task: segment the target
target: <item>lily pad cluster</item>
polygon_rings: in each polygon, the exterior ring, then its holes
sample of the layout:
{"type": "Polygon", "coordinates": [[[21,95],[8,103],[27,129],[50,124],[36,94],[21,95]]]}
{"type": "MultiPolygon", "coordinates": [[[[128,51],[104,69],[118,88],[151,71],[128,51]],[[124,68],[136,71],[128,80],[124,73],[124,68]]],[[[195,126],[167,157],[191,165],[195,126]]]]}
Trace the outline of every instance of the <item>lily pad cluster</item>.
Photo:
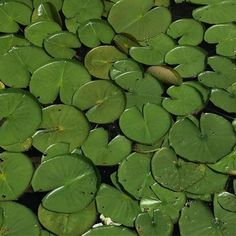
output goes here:
{"type": "Polygon", "coordinates": [[[236,64],[236,0],[33,0],[0,0],[0,235],[23,236],[102,236],[169,236],[174,235],[189,236],[234,235],[236,231],[236,148],[236,64]],[[32,203],[24,199],[28,194],[36,203],[37,207],[31,207],[32,203]],[[188,9],[187,16],[181,9],[188,9]]]}

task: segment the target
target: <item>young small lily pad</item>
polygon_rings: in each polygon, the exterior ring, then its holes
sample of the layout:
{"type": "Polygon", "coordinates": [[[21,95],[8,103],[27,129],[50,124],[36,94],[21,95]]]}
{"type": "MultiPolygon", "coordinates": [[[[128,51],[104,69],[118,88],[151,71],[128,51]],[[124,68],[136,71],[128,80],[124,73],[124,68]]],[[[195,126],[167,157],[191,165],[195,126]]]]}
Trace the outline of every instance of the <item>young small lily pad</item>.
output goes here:
{"type": "Polygon", "coordinates": [[[123,113],[120,117],[119,124],[122,131],[127,137],[135,141],[146,144],[153,144],[157,141],[167,133],[172,123],[171,115],[160,106],[152,104],[146,104],[141,111],[134,107],[127,109],[123,113]]]}
{"type": "Polygon", "coordinates": [[[61,31],[61,32],[56,33],[45,38],[44,41],[44,47],[47,52],[53,57],[56,58],[61,58],[70,59],[76,55],[76,51],[73,49],[78,48],[82,45],[76,35],[70,32],[65,31],[61,31]]]}
{"type": "Polygon", "coordinates": [[[82,235],[85,232],[90,229],[93,224],[95,223],[97,215],[95,203],[93,201],[91,204],[80,211],[73,213],[68,214],[64,213],[59,213],[47,210],[41,205],[39,206],[38,213],[39,220],[42,225],[47,229],[57,235],[66,236],[82,235]]]}
{"type": "Polygon", "coordinates": [[[85,156],[86,156],[96,165],[114,165],[119,163],[126,157],[130,154],[131,150],[131,143],[126,137],[122,136],[121,135],[117,136],[109,142],[108,141],[108,132],[102,128],[97,128],[93,130],[92,130],[84,143],[81,148],[85,156]]]}
{"type": "Polygon", "coordinates": [[[171,15],[168,9],[164,7],[159,7],[153,8],[153,0],[136,0],[135,3],[131,0],[122,0],[113,5],[110,11],[108,18],[109,23],[111,24],[117,33],[125,33],[132,36],[139,41],[142,41],[147,39],[153,37],[158,34],[166,31],[171,21],[171,15]],[[153,22],[159,22],[163,22],[160,24],[153,24],[153,22]],[[130,9],[129,14],[127,14],[127,9],[130,9]]]}
{"type": "Polygon", "coordinates": [[[73,151],[75,148],[80,147],[87,137],[89,130],[89,125],[87,120],[82,112],[72,106],[61,104],[57,104],[59,105],[54,105],[44,108],[42,114],[42,121],[39,127],[39,131],[37,131],[33,137],[33,146],[42,152],[45,152],[48,147],[53,144],[62,142],[70,144],[70,151],[73,151]],[[76,139],[73,137],[77,137],[76,139]]]}
{"type": "Polygon", "coordinates": [[[182,78],[194,77],[204,71],[205,67],[205,65],[206,53],[200,48],[192,46],[177,46],[166,54],[165,60],[167,64],[173,65],[180,64],[174,68],[179,73],[182,78]]]}
{"type": "Polygon", "coordinates": [[[92,19],[94,20],[90,20],[82,24],[79,28],[77,33],[79,38],[82,43],[88,47],[93,48],[98,46],[102,43],[103,44],[110,44],[112,40],[115,35],[114,31],[112,28],[106,21],[98,19],[92,19]]]}
{"type": "Polygon", "coordinates": [[[231,152],[232,149],[236,143],[236,137],[232,127],[231,123],[222,117],[218,115],[212,113],[202,114],[200,121],[200,130],[189,118],[184,118],[176,122],[171,128],[169,136],[170,144],[174,149],[176,153],[187,160],[192,161],[204,163],[216,163],[220,159],[231,152]]]}
{"type": "Polygon", "coordinates": [[[156,36],[152,38],[151,38],[144,42],[145,47],[131,47],[130,51],[129,52],[131,57],[135,60],[141,63],[149,65],[159,65],[164,63],[166,53],[175,47],[175,42],[170,37],[165,34],[160,34],[156,36]]]}
{"type": "Polygon", "coordinates": [[[140,207],[139,209],[138,201],[133,200],[132,198],[107,184],[102,184],[97,194],[96,199],[97,209],[99,213],[104,215],[105,217],[109,217],[113,221],[120,224],[131,227],[134,226],[134,222],[136,217],[140,212],[140,207]]]}
{"type": "Polygon", "coordinates": [[[200,44],[202,42],[204,33],[204,29],[202,24],[197,21],[193,19],[179,19],[181,20],[174,21],[169,27],[167,34],[173,38],[176,39],[181,38],[178,40],[178,44],[181,45],[189,45],[196,46],[200,44]]]}
{"type": "Polygon", "coordinates": [[[20,195],[22,195],[29,185],[33,174],[33,167],[31,162],[25,154],[17,153],[4,152],[0,154],[0,161],[1,159],[0,166],[0,199],[1,201],[12,200],[17,200],[20,195]]]}
{"type": "Polygon", "coordinates": [[[80,64],[73,61],[59,60],[61,61],[55,61],[47,64],[41,67],[34,72],[31,78],[30,85],[30,90],[33,95],[38,99],[40,103],[45,104],[49,104],[54,102],[59,94],[60,96],[60,100],[65,104],[71,104],[73,96],[78,89],[84,84],[91,80],[91,76],[84,67],[80,64]]]}
{"type": "Polygon", "coordinates": [[[51,191],[43,198],[42,202],[42,206],[51,211],[63,213],[74,213],[79,211],[83,209],[91,203],[95,196],[97,189],[97,176],[95,171],[91,163],[84,157],[79,155],[74,154],[72,155],[64,155],[56,157],[49,160],[41,163],[35,172],[32,181],[32,186],[35,192],[40,191],[40,192],[51,191]]]}
{"type": "Polygon", "coordinates": [[[74,95],[72,104],[82,110],[86,110],[86,115],[89,121],[92,122],[101,124],[110,123],[118,119],[123,111],[125,107],[125,100],[124,95],[121,89],[113,84],[109,81],[103,80],[97,80],[87,83],[79,88],[74,95]]]}

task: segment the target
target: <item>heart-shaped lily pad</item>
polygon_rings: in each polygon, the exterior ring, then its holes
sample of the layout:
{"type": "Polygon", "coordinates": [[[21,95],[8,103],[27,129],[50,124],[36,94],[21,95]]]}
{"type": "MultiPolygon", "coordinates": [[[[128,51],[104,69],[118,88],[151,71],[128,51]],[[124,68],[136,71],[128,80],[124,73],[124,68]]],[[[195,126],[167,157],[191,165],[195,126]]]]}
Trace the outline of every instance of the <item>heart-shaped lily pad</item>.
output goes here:
{"type": "Polygon", "coordinates": [[[171,236],[172,234],[173,228],[173,224],[169,216],[158,210],[154,210],[152,216],[149,215],[149,213],[142,213],[138,215],[135,221],[135,225],[136,229],[138,232],[139,236],[148,236],[152,235],[161,236],[171,236]]]}
{"type": "Polygon", "coordinates": [[[2,89],[0,92],[0,145],[3,146],[9,145],[25,141],[27,138],[31,137],[39,126],[41,121],[41,109],[39,104],[29,95],[21,90],[11,89],[2,89]]]}
{"type": "Polygon", "coordinates": [[[102,124],[106,123],[110,123],[118,119],[120,115],[123,111],[125,106],[125,99],[122,90],[118,87],[114,85],[109,81],[103,80],[96,80],[85,84],[85,85],[81,86],[79,90],[74,94],[72,104],[82,110],[87,110],[86,115],[89,121],[102,124]]]}
{"type": "Polygon", "coordinates": [[[206,71],[202,73],[198,76],[198,80],[205,85],[209,87],[213,87],[226,89],[231,85],[236,82],[236,65],[231,60],[224,57],[218,56],[208,57],[208,63],[210,66],[214,71],[206,71]]]}
{"type": "Polygon", "coordinates": [[[31,78],[30,85],[30,90],[33,95],[38,98],[39,102],[43,104],[49,104],[54,102],[60,93],[60,99],[63,103],[68,104],[72,104],[72,98],[75,92],[84,84],[90,81],[91,77],[85,68],[81,64],[71,61],[56,61],[45,65],[36,70],[33,74],[31,78]]]}
{"type": "MultiPolygon", "coordinates": [[[[50,3],[59,11],[62,7],[63,0],[50,0],[50,3]]],[[[35,8],[36,8],[41,4],[49,1],[47,0],[33,0],[34,9],[35,8]]]]}
{"type": "Polygon", "coordinates": [[[152,176],[150,168],[151,159],[149,155],[145,154],[135,153],[133,153],[130,155],[125,159],[123,161],[120,165],[118,169],[118,181],[121,183],[125,190],[137,199],[141,199],[143,197],[153,196],[150,186],[155,182],[152,176]],[[134,179],[133,173],[135,172],[136,173],[136,177],[134,179]]]}
{"type": "Polygon", "coordinates": [[[48,35],[61,31],[61,27],[56,22],[50,21],[39,21],[29,25],[26,27],[24,32],[25,34],[25,38],[29,40],[30,42],[36,46],[42,47],[43,45],[43,41],[48,35]]]}
{"type": "Polygon", "coordinates": [[[42,206],[51,211],[59,212],[64,213],[74,213],[79,211],[83,209],[91,203],[95,196],[97,189],[97,178],[96,173],[93,167],[90,162],[82,156],[74,154],[72,155],[67,155],[59,156],[44,162],[42,162],[35,172],[32,181],[32,186],[35,191],[42,191],[40,192],[51,191],[42,199],[42,206]]]}
{"type": "Polygon", "coordinates": [[[186,190],[186,189],[199,181],[203,178],[205,173],[205,169],[204,165],[200,165],[195,163],[187,162],[181,159],[178,159],[176,155],[171,148],[162,148],[153,155],[151,166],[153,175],[156,181],[162,185],[174,191],[182,191],[186,190]]]}
{"type": "Polygon", "coordinates": [[[89,229],[95,223],[97,215],[95,203],[93,201],[91,204],[82,210],[78,212],[69,214],[53,212],[48,210],[44,208],[40,205],[38,211],[38,215],[40,223],[47,229],[57,235],[66,236],[81,235],[89,229]]]}
{"type": "Polygon", "coordinates": [[[10,87],[21,88],[27,87],[29,83],[31,75],[36,69],[45,64],[49,62],[52,59],[43,50],[37,47],[31,46],[27,46],[25,47],[13,48],[7,53],[1,56],[0,57],[0,80],[5,84],[10,87]]]}
{"type": "Polygon", "coordinates": [[[183,78],[194,77],[201,73],[205,69],[205,65],[206,53],[201,49],[197,47],[191,46],[177,46],[166,54],[165,60],[167,64],[173,65],[180,64],[174,68],[183,78]]]}
{"type": "Polygon", "coordinates": [[[232,127],[231,123],[222,117],[218,115],[210,113],[202,114],[200,121],[200,130],[189,118],[184,118],[176,122],[171,128],[169,138],[171,146],[172,146],[177,154],[185,158],[190,161],[200,162],[205,163],[214,163],[229,153],[230,153],[233,147],[236,143],[236,137],[232,127]]]}
{"type": "Polygon", "coordinates": [[[42,118],[42,122],[40,125],[39,130],[33,137],[33,146],[42,152],[43,152],[51,145],[55,143],[62,142],[70,144],[70,151],[73,151],[75,148],[80,147],[86,138],[89,132],[89,126],[88,122],[84,116],[79,110],[72,106],[61,104],[57,104],[59,105],[54,105],[47,107],[43,109],[42,118]]]}
{"type": "Polygon", "coordinates": [[[102,128],[98,128],[91,131],[88,137],[82,146],[82,150],[85,155],[86,156],[96,165],[113,165],[117,164],[130,154],[131,150],[131,143],[126,137],[122,136],[121,135],[117,136],[108,143],[108,132],[102,128]]]}
{"type": "Polygon", "coordinates": [[[139,202],[132,199],[132,198],[116,189],[106,184],[102,184],[97,194],[96,198],[97,208],[98,212],[102,214],[106,217],[109,217],[113,221],[130,227],[134,225],[134,221],[136,217],[139,213],[140,211],[138,203],[139,202]]]}
{"type": "Polygon", "coordinates": [[[195,19],[202,22],[210,24],[214,24],[227,23],[234,22],[236,19],[235,13],[236,9],[236,4],[234,0],[228,0],[226,1],[218,2],[210,4],[206,6],[195,9],[192,14],[195,19]]]}
{"type": "Polygon", "coordinates": [[[130,35],[137,39],[138,41],[142,41],[149,38],[153,37],[158,34],[166,31],[171,21],[171,15],[168,9],[164,7],[158,7],[151,9],[153,6],[153,0],[136,0],[135,3],[131,0],[122,0],[113,5],[108,16],[108,20],[113,27],[117,33],[125,33],[130,35]],[[157,25],[153,24],[153,22],[163,22],[157,25]],[[127,15],[127,9],[131,9],[127,15]]]}
{"type": "Polygon", "coordinates": [[[16,1],[12,1],[14,2],[1,2],[0,5],[0,32],[9,33],[14,33],[18,31],[19,29],[19,24],[23,25],[27,25],[30,23],[30,19],[32,12],[31,8],[24,4],[16,1]]]}
{"type": "Polygon", "coordinates": [[[28,158],[28,157],[23,154],[17,153],[16,153],[5,152],[0,154],[0,200],[17,200],[20,195],[24,192],[29,185],[31,178],[33,174],[33,167],[31,162],[28,158]]]}
{"type": "Polygon", "coordinates": [[[0,202],[0,208],[2,211],[2,224],[0,224],[0,231],[2,235],[20,236],[21,235],[39,236],[40,234],[40,226],[35,215],[29,209],[22,205],[14,202],[0,202]]]}
{"type": "Polygon", "coordinates": [[[98,78],[105,79],[109,79],[109,71],[112,66],[113,63],[120,60],[125,59],[128,57],[113,46],[99,46],[89,51],[85,57],[85,66],[88,70],[90,74],[98,78]]]}
{"type": "Polygon", "coordinates": [[[190,45],[194,46],[198,45],[202,42],[204,33],[204,29],[202,24],[197,21],[193,19],[179,19],[181,20],[174,21],[169,27],[167,34],[173,38],[176,39],[181,38],[178,40],[178,44],[181,45],[190,45]]]}
{"type": "Polygon", "coordinates": [[[167,133],[172,123],[171,115],[161,107],[157,105],[151,104],[145,104],[141,112],[135,107],[130,108],[124,111],[119,120],[120,127],[123,133],[129,138],[135,141],[142,143],[149,144],[153,144],[167,133]]]}
{"type": "Polygon", "coordinates": [[[88,47],[93,48],[99,46],[101,43],[106,44],[110,44],[115,34],[113,29],[112,28],[106,21],[98,19],[94,19],[86,22],[80,26],[77,33],[81,42],[88,47]]]}

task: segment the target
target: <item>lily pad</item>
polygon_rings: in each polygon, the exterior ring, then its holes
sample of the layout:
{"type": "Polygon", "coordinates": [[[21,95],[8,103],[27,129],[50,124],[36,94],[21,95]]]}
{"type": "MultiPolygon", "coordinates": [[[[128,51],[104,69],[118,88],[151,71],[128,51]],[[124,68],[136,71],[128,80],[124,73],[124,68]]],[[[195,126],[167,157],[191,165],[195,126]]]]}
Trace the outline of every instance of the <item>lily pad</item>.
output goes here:
{"type": "Polygon", "coordinates": [[[86,46],[92,48],[99,46],[101,44],[110,44],[112,40],[115,35],[114,31],[112,28],[106,21],[98,19],[92,19],[94,20],[90,20],[82,24],[79,28],[77,33],[81,42],[86,46]]]}
{"type": "MultiPolygon", "coordinates": [[[[55,6],[55,7],[58,11],[62,8],[63,0],[50,0],[50,3],[55,6]]],[[[34,9],[35,8],[36,8],[41,4],[49,1],[47,0],[33,0],[34,9]]]]}
{"type": "Polygon", "coordinates": [[[135,3],[131,0],[122,0],[113,5],[110,11],[108,18],[109,23],[111,24],[117,33],[125,33],[132,36],[139,41],[142,41],[155,36],[160,33],[162,33],[166,31],[171,21],[171,15],[168,9],[164,7],[159,7],[153,8],[153,0],[139,0],[135,1],[135,3]],[[160,24],[153,24],[153,22],[159,22],[163,22],[160,24]],[[129,14],[127,14],[127,9],[130,9],[129,14]]]}
{"type": "Polygon", "coordinates": [[[174,68],[179,73],[182,78],[196,77],[199,74],[205,70],[205,65],[206,53],[200,48],[192,46],[177,46],[166,54],[165,60],[167,64],[173,65],[180,64],[174,68]]]}
{"type": "Polygon", "coordinates": [[[82,112],[72,106],[61,104],[57,104],[59,105],[54,105],[44,108],[42,114],[42,121],[40,125],[39,129],[33,137],[33,146],[37,149],[43,152],[51,145],[53,144],[62,142],[70,144],[70,151],[74,150],[75,148],[80,147],[87,137],[89,130],[89,126],[88,122],[82,112]],[[76,139],[73,137],[77,137],[76,139]]]}
{"type": "Polygon", "coordinates": [[[33,167],[31,162],[28,158],[28,157],[23,154],[17,153],[4,152],[0,154],[0,199],[1,201],[6,200],[17,200],[19,196],[21,196],[25,190],[26,190],[30,183],[32,175],[33,175],[33,167]]]}
{"type": "Polygon", "coordinates": [[[0,147],[7,151],[12,152],[23,152],[27,151],[31,148],[32,144],[32,138],[30,138],[32,137],[28,138],[25,140],[19,143],[12,144],[10,145],[2,146],[0,147]]]}
{"type": "Polygon", "coordinates": [[[100,46],[93,49],[86,54],[85,59],[85,66],[88,70],[90,74],[98,78],[105,79],[109,79],[109,71],[112,66],[113,63],[120,60],[125,59],[128,57],[113,46],[100,46]]]}
{"type": "Polygon", "coordinates": [[[35,191],[45,192],[46,191],[51,191],[43,198],[42,202],[42,206],[48,210],[63,213],[74,213],[79,211],[83,209],[91,203],[95,196],[97,189],[97,178],[96,173],[93,167],[89,161],[82,156],[73,154],[74,155],[67,155],[59,156],[44,162],[42,162],[35,172],[32,181],[32,186],[35,191]]]}
{"type": "Polygon", "coordinates": [[[232,58],[234,58],[235,60],[236,56],[236,37],[235,37],[231,39],[227,39],[223,41],[222,41],[217,45],[216,50],[217,54],[220,55],[232,58]]]}
{"type": "Polygon", "coordinates": [[[141,112],[135,107],[130,108],[124,111],[120,118],[119,122],[122,132],[129,138],[135,141],[146,144],[152,144],[157,141],[167,133],[172,123],[171,115],[161,107],[157,105],[151,104],[145,104],[141,112]]]}
{"type": "Polygon", "coordinates": [[[78,212],[69,214],[53,212],[54,211],[49,211],[40,205],[38,211],[38,215],[40,223],[47,229],[57,235],[66,236],[82,235],[85,232],[95,223],[97,215],[95,204],[93,201],[91,204],[82,210],[78,212]]]}
{"type": "Polygon", "coordinates": [[[118,87],[114,85],[109,81],[103,80],[96,80],[85,84],[85,85],[81,86],[79,90],[74,94],[72,104],[82,110],[86,110],[86,115],[89,121],[92,122],[102,124],[106,123],[110,123],[118,119],[123,111],[125,106],[125,99],[122,90],[118,87]]]}
{"type": "Polygon", "coordinates": [[[5,146],[15,144],[20,142],[24,142],[27,138],[31,137],[39,126],[41,122],[41,109],[39,105],[30,95],[25,92],[21,90],[11,89],[2,89],[0,92],[0,115],[1,119],[0,130],[0,145],[5,146]]]}
{"type": "Polygon", "coordinates": [[[236,212],[236,198],[235,194],[230,193],[226,192],[223,192],[218,194],[217,193],[216,198],[221,207],[226,210],[232,212],[236,212]]]}
{"type": "Polygon", "coordinates": [[[39,236],[40,234],[40,226],[35,215],[29,209],[22,205],[14,202],[0,202],[0,209],[2,209],[3,213],[3,220],[1,225],[0,226],[0,232],[4,235],[18,236],[22,235],[39,236]]]}
{"type": "Polygon", "coordinates": [[[113,221],[130,227],[134,225],[134,221],[136,217],[140,212],[138,201],[133,200],[132,198],[116,189],[106,184],[102,184],[97,194],[96,198],[97,208],[98,212],[102,214],[106,217],[109,217],[113,221]]]}
{"type": "Polygon", "coordinates": [[[86,156],[96,165],[114,165],[119,163],[126,157],[130,154],[131,150],[131,143],[126,137],[122,136],[121,135],[117,136],[109,142],[108,141],[108,133],[105,129],[101,128],[97,128],[93,130],[92,130],[84,143],[81,148],[85,156],[86,156]]]}
{"type": "Polygon", "coordinates": [[[83,85],[91,80],[91,76],[87,71],[81,64],[71,61],[56,61],[49,63],[38,69],[34,72],[31,78],[30,85],[30,90],[33,95],[38,98],[39,102],[43,104],[49,104],[54,102],[59,94],[60,95],[60,99],[63,103],[67,104],[71,104],[73,96],[78,89],[83,85]]]}
{"type": "Polygon", "coordinates": [[[222,117],[218,115],[210,113],[202,114],[200,121],[200,130],[189,118],[184,118],[176,122],[171,128],[169,136],[170,144],[174,149],[177,154],[185,158],[190,161],[205,163],[215,163],[219,160],[226,155],[230,153],[236,142],[236,137],[232,127],[231,123],[222,117]]]}
{"type": "Polygon", "coordinates": [[[189,45],[196,46],[200,44],[202,42],[204,33],[204,28],[202,24],[197,21],[193,19],[179,19],[181,20],[174,21],[169,27],[167,34],[173,38],[176,39],[181,38],[178,40],[178,44],[181,45],[189,45]]]}

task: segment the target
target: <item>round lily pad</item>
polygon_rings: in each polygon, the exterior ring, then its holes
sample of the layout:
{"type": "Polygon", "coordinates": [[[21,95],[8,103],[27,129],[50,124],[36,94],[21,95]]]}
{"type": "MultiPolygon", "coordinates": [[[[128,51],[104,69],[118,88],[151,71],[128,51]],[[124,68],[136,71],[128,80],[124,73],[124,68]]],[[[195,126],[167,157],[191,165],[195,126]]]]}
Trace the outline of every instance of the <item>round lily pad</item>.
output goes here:
{"type": "Polygon", "coordinates": [[[38,98],[39,102],[43,104],[49,104],[54,102],[59,94],[62,102],[66,104],[71,104],[73,96],[78,89],[84,84],[90,81],[91,77],[85,68],[81,64],[71,61],[64,61],[56,61],[49,63],[38,69],[34,72],[31,78],[30,85],[30,90],[33,95],[38,98]]]}
{"type": "Polygon", "coordinates": [[[0,200],[17,200],[19,196],[23,194],[23,193],[29,185],[33,174],[33,167],[31,162],[25,154],[17,153],[4,152],[0,154],[0,200]]]}
{"type": "Polygon", "coordinates": [[[190,161],[200,162],[205,163],[214,163],[226,155],[231,152],[232,149],[236,142],[236,137],[232,127],[231,123],[222,117],[218,115],[210,113],[202,114],[200,121],[200,130],[189,118],[184,118],[176,122],[171,128],[169,136],[170,144],[174,149],[177,154],[181,156],[190,161]]]}
{"type": "Polygon", "coordinates": [[[167,133],[172,123],[171,115],[161,107],[157,105],[151,104],[145,104],[141,112],[135,107],[130,108],[124,111],[119,120],[120,127],[123,133],[129,138],[135,141],[146,144],[153,144],[167,133]]]}
{"type": "Polygon", "coordinates": [[[31,137],[39,126],[41,122],[41,110],[40,106],[30,95],[25,92],[21,90],[11,89],[4,89],[0,91],[0,145],[3,146],[11,145],[17,143],[25,141],[27,138],[31,137]]]}
{"type": "Polygon", "coordinates": [[[118,87],[114,85],[109,81],[103,80],[96,80],[85,84],[85,85],[81,86],[79,90],[74,94],[72,104],[82,110],[86,110],[86,115],[89,121],[91,122],[103,124],[106,123],[110,123],[118,119],[124,109],[125,105],[125,99],[122,90],[118,87]]]}
{"type": "Polygon", "coordinates": [[[96,165],[113,165],[117,164],[130,154],[131,150],[131,143],[126,137],[122,136],[121,135],[117,136],[109,142],[108,141],[108,133],[105,129],[101,128],[98,128],[91,131],[88,137],[82,146],[82,150],[85,156],[86,156],[96,165]]]}
{"type": "Polygon", "coordinates": [[[95,196],[97,189],[97,178],[96,173],[91,163],[87,161],[84,157],[79,155],[74,154],[72,155],[64,155],[56,157],[47,161],[42,162],[35,172],[32,181],[32,186],[35,191],[45,192],[46,191],[51,191],[43,198],[42,202],[42,206],[47,209],[51,211],[59,212],[64,213],[74,213],[79,211],[83,209],[91,203],[95,196]]]}
{"type": "Polygon", "coordinates": [[[61,104],[57,104],[59,105],[54,105],[44,108],[42,114],[42,122],[40,125],[39,129],[33,137],[33,146],[42,152],[43,152],[51,145],[60,142],[64,142],[70,144],[70,151],[72,151],[76,148],[81,146],[85,139],[86,139],[89,132],[89,126],[88,122],[82,112],[72,106],[61,104]]]}

